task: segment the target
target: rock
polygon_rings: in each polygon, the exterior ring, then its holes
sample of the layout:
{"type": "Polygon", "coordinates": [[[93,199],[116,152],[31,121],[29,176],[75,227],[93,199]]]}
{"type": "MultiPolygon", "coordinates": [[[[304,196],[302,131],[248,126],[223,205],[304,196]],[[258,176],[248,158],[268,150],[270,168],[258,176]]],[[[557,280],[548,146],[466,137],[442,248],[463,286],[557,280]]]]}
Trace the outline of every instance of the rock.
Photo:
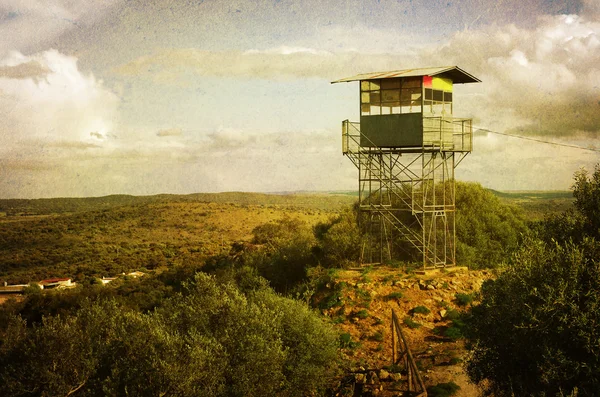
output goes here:
{"type": "Polygon", "coordinates": [[[358,373],[354,375],[355,381],[355,383],[360,384],[361,384],[365,383],[366,375],[362,373],[358,373]]]}
{"type": "Polygon", "coordinates": [[[436,288],[434,285],[430,284],[426,286],[427,290],[435,290],[436,288]]]}
{"type": "Polygon", "coordinates": [[[390,379],[395,382],[397,382],[401,380],[402,378],[401,374],[399,373],[391,373],[390,375],[390,379]]]}
{"type": "Polygon", "coordinates": [[[442,310],[441,309],[439,313],[441,317],[441,318],[445,318],[447,313],[447,310],[443,309],[442,310]]]}
{"type": "Polygon", "coordinates": [[[379,383],[379,380],[376,373],[373,371],[369,371],[367,375],[367,384],[371,384],[371,385],[379,383]]]}
{"type": "Polygon", "coordinates": [[[380,369],[378,375],[379,379],[382,380],[387,380],[389,378],[390,374],[389,372],[384,369],[380,369]]]}

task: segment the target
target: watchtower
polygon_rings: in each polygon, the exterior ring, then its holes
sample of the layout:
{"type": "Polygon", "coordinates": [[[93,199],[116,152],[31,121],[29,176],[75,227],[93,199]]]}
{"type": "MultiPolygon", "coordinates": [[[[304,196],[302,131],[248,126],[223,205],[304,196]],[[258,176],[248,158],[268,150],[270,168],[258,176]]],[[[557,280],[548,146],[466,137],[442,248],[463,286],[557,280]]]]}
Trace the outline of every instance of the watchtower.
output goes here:
{"type": "Polygon", "coordinates": [[[363,260],[375,263],[377,254],[380,260],[393,259],[394,245],[401,241],[407,242],[421,254],[424,268],[455,266],[455,198],[454,169],[472,149],[472,120],[453,117],[453,84],[476,83],[480,80],[455,66],[448,66],[362,74],[334,81],[332,83],[359,81],[360,107],[360,123],[345,120],[342,124],[342,151],[358,169],[360,219],[372,238],[364,251],[363,260]]]}

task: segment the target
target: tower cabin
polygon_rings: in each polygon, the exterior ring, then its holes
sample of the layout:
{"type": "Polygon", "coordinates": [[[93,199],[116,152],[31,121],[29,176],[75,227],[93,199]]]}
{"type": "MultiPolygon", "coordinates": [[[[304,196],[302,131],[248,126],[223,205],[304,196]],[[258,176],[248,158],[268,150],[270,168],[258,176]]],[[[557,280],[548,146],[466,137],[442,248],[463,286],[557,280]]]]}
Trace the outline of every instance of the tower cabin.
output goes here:
{"type": "Polygon", "coordinates": [[[374,148],[388,151],[401,152],[445,151],[456,152],[470,152],[472,148],[472,131],[471,120],[455,118],[453,114],[453,85],[480,82],[480,80],[455,66],[447,66],[362,74],[337,80],[331,83],[360,81],[360,124],[345,122],[343,152],[345,154],[352,150],[353,143],[358,146],[355,150],[374,148]],[[359,133],[353,135],[352,130],[359,133]]]}

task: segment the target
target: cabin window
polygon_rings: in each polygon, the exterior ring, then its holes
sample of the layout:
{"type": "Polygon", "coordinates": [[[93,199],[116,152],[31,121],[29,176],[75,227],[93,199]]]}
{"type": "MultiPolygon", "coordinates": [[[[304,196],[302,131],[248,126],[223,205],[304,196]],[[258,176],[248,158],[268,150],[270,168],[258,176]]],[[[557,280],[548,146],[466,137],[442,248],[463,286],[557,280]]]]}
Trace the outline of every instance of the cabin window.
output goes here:
{"type": "Polygon", "coordinates": [[[431,115],[440,116],[444,114],[452,114],[452,85],[450,80],[439,78],[433,78],[429,76],[424,76],[424,90],[423,113],[431,115]]]}
{"type": "Polygon", "coordinates": [[[361,91],[361,115],[380,115],[408,113],[420,113],[422,110],[422,86],[420,76],[413,78],[396,78],[361,81],[360,87],[361,91]]]}

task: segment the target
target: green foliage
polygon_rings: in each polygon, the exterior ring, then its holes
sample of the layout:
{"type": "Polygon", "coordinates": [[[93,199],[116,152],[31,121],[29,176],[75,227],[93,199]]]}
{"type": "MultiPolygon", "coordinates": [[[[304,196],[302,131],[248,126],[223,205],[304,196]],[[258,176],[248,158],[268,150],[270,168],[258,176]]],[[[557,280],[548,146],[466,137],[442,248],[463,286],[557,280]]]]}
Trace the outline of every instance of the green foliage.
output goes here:
{"type": "Polygon", "coordinates": [[[414,321],[411,317],[408,316],[404,318],[403,323],[408,327],[412,329],[417,329],[421,327],[422,326],[421,324],[414,321]]]}
{"type": "Polygon", "coordinates": [[[560,214],[547,217],[544,221],[538,223],[536,231],[539,237],[548,242],[555,240],[559,242],[564,243],[571,241],[578,243],[582,242],[584,238],[591,237],[600,241],[600,164],[595,167],[594,173],[591,176],[584,168],[575,174],[575,181],[572,187],[574,199],[573,207],[560,214]]]}
{"type": "Polygon", "coordinates": [[[426,315],[430,313],[431,311],[426,307],[421,305],[413,308],[411,311],[414,314],[422,314],[426,315]]]}
{"type": "Polygon", "coordinates": [[[466,306],[472,303],[473,301],[473,296],[472,294],[462,293],[456,293],[455,295],[455,299],[458,305],[461,306],[466,306]]]}
{"type": "Polygon", "coordinates": [[[364,319],[370,316],[367,310],[363,309],[362,309],[360,310],[354,314],[354,316],[360,318],[360,319],[364,319]]]}
{"type": "Polygon", "coordinates": [[[361,346],[359,342],[352,341],[351,335],[348,333],[343,333],[339,335],[339,345],[341,348],[354,349],[359,346],[361,346]]]}
{"type": "Polygon", "coordinates": [[[457,325],[456,321],[455,323],[454,321],[453,324],[444,331],[444,336],[453,340],[457,340],[463,338],[463,333],[462,329],[464,325],[465,324],[459,323],[458,324],[461,324],[461,326],[457,325]]]}
{"type": "Polygon", "coordinates": [[[315,261],[312,251],[316,241],[309,226],[303,222],[286,217],[275,222],[261,225],[253,230],[255,243],[266,245],[266,249],[249,253],[243,256],[240,262],[245,265],[256,268],[259,274],[269,280],[271,286],[279,292],[288,292],[307,279],[307,270],[315,261]]]}
{"type": "Polygon", "coordinates": [[[252,396],[277,395],[303,396],[315,393],[323,388],[334,370],[337,356],[337,334],[303,304],[277,295],[264,286],[244,293],[232,282],[221,283],[206,274],[198,274],[180,293],[175,294],[156,310],[146,313],[128,308],[112,299],[83,302],[80,307],[62,315],[47,315],[39,325],[31,327],[20,315],[4,315],[0,333],[0,395],[74,395],[87,396],[114,395],[144,395],[211,396],[244,395],[252,396]]]}
{"type": "Polygon", "coordinates": [[[457,263],[474,268],[483,268],[496,267],[506,259],[517,247],[522,237],[528,230],[523,213],[518,208],[503,203],[491,191],[484,189],[481,185],[473,183],[456,182],[456,207],[457,263]]]}
{"type": "Polygon", "coordinates": [[[481,293],[481,303],[472,308],[467,335],[473,350],[466,369],[472,381],[485,386],[486,390],[500,397],[516,395],[570,395],[595,396],[600,388],[600,352],[597,341],[600,334],[600,245],[597,239],[600,226],[600,164],[591,177],[585,170],[576,173],[573,187],[574,207],[561,215],[550,217],[536,226],[538,239],[528,238],[496,280],[484,282],[481,293]]]}
{"type": "Polygon", "coordinates": [[[358,306],[366,308],[369,309],[372,301],[372,297],[369,291],[368,291],[358,288],[355,292],[358,306]]]}
{"type": "Polygon", "coordinates": [[[446,383],[439,383],[434,386],[427,387],[428,396],[433,397],[449,397],[454,395],[460,390],[460,386],[459,386],[453,382],[446,383]]]}
{"type": "Polygon", "coordinates": [[[596,164],[594,172],[591,177],[584,168],[575,174],[575,181],[573,187],[573,195],[575,199],[574,206],[577,211],[581,214],[584,220],[583,224],[584,234],[596,239],[600,239],[600,164],[596,164]]]}
{"type": "Polygon", "coordinates": [[[600,330],[600,245],[594,240],[585,240],[578,246],[572,243],[560,244],[528,239],[496,280],[484,283],[481,293],[482,299],[480,304],[472,308],[468,336],[473,347],[472,356],[466,369],[472,380],[483,385],[496,396],[525,395],[567,395],[577,388],[580,396],[594,396],[600,388],[600,352],[597,342],[600,330]]]}
{"type": "Polygon", "coordinates": [[[394,292],[384,296],[384,300],[388,301],[391,300],[397,300],[402,298],[403,297],[403,293],[399,291],[395,291],[397,292],[394,292]]]}
{"type": "Polygon", "coordinates": [[[321,264],[328,267],[345,267],[353,261],[358,260],[363,240],[358,227],[356,213],[348,208],[339,215],[326,222],[319,223],[314,228],[314,234],[318,241],[318,245],[315,248],[315,252],[321,264]]]}
{"type": "Polygon", "coordinates": [[[379,342],[383,342],[384,338],[384,335],[382,331],[380,330],[376,332],[369,338],[372,340],[379,342]]]}

